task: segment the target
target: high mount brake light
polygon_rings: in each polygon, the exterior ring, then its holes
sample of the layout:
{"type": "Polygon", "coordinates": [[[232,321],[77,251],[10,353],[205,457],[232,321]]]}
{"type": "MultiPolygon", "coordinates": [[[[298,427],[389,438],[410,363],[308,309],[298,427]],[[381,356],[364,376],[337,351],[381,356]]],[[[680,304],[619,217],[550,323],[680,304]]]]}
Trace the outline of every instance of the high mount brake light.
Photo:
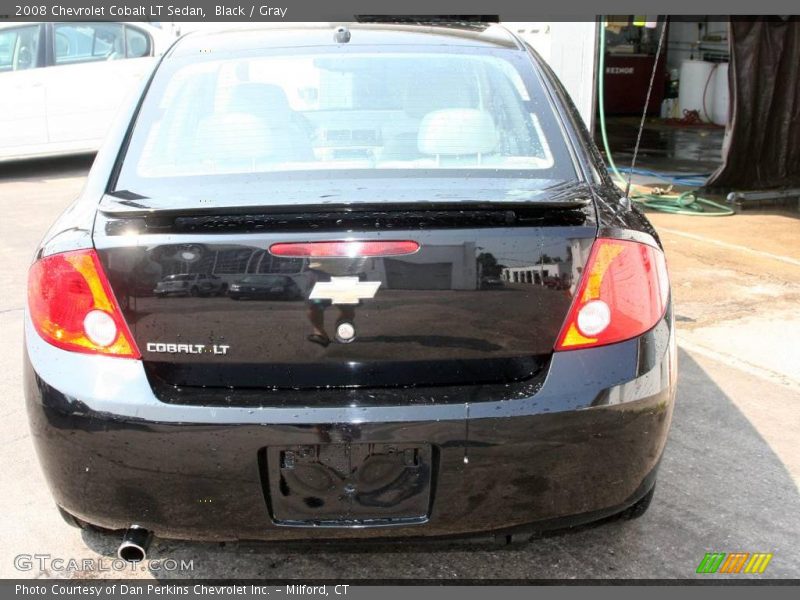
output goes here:
{"type": "Polygon", "coordinates": [[[350,258],[373,257],[394,256],[412,254],[419,250],[419,243],[412,241],[394,241],[329,241],[294,243],[277,243],[270,246],[269,251],[272,255],[286,257],[305,258],[309,257],[330,258],[350,258]]]}
{"type": "Polygon", "coordinates": [[[567,318],[560,333],[555,347],[556,351],[599,346],[619,342],[639,336],[653,328],[665,314],[669,293],[669,283],[664,255],[658,248],[632,241],[600,238],[595,241],[567,318]]]}
{"type": "Polygon", "coordinates": [[[39,260],[30,267],[28,285],[28,305],[31,319],[38,333],[44,340],[57,347],[72,351],[139,359],[140,354],[120,310],[95,251],[90,249],[52,255],[39,260]]]}

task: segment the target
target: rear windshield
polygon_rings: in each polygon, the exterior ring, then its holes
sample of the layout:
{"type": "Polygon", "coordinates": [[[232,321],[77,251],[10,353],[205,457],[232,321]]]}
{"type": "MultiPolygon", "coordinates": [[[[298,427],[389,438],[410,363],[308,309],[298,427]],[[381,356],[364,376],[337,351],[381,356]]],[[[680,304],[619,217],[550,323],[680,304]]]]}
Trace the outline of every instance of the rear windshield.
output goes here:
{"type": "Polygon", "coordinates": [[[252,193],[252,183],[261,182],[268,198],[267,180],[299,181],[298,177],[347,179],[476,177],[526,181],[527,188],[539,189],[577,177],[561,132],[527,55],[519,51],[492,50],[409,52],[383,49],[375,51],[276,54],[216,59],[166,59],[157,73],[140,110],[116,184],[116,190],[127,190],[148,197],[198,194],[213,202],[215,195],[234,193],[238,184],[252,193]]]}

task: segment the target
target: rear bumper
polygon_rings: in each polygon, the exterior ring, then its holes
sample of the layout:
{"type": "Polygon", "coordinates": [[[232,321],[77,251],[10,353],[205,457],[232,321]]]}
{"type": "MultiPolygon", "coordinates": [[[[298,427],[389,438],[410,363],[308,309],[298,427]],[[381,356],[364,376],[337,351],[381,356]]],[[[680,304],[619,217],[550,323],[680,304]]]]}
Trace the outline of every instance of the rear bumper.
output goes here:
{"type": "Polygon", "coordinates": [[[206,407],[165,404],[155,399],[139,362],[68,354],[44,343],[26,322],[26,394],[30,423],[39,457],[56,502],[70,513],[104,528],[121,529],[135,523],[163,537],[205,540],[277,540],[471,536],[481,532],[562,527],[611,515],[636,501],[650,489],[667,437],[674,398],[676,364],[671,323],[667,318],[642,338],[599,349],[554,354],[548,375],[539,389],[512,388],[506,398],[483,402],[479,385],[460,403],[434,401],[403,406],[369,406],[348,392],[341,405],[322,408],[279,408],[271,395],[272,408],[206,407]],[[307,528],[282,525],[272,518],[268,480],[273,476],[265,458],[267,447],[330,444],[429,444],[433,450],[431,496],[425,522],[378,527],[307,528]]]}

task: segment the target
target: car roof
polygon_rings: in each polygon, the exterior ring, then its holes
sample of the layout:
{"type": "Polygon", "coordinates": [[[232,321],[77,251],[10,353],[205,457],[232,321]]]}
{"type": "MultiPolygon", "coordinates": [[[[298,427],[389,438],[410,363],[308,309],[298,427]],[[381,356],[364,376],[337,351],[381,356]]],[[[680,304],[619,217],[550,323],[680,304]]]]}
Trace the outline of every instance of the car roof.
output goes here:
{"type": "Polygon", "coordinates": [[[34,22],[14,21],[16,22],[5,21],[0,23],[0,30],[12,27],[22,26],[34,24],[38,24],[34,22]]]}
{"type": "Polygon", "coordinates": [[[492,48],[523,49],[516,37],[499,24],[456,22],[430,24],[414,23],[336,23],[282,24],[278,26],[262,24],[247,27],[193,32],[186,35],[177,42],[168,56],[181,57],[203,54],[246,52],[252,50],[282,48],[321,47],[334,47],[343,45],[334,40],[336,27],[345,26],[351,34],[347,46],[467,46],[492,48]]]}

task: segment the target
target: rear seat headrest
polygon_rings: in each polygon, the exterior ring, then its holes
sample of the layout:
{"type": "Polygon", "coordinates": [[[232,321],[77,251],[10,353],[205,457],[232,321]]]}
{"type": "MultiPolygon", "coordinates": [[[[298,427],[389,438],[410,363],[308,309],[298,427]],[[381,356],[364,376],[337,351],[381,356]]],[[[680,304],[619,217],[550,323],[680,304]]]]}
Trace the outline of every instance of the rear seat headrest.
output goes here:
{"type": "Polygon", "coordinates": [[[292,112],[285,92],[279,85],[251,82],[237,84],[232,90],[228,107],[229,111],[253,114],[259,116],[284,116],[292,112]]]}
{"type": "Polygon", "coordinates": [[[418,133],[418,149],[422,154],[447,156],[468,155],[489,153],[495,149],[499,140],[499,135],[490,114],[482,110],[457,108],[451,109],[437,110],[429,113],[423,118],[418,133]]]}

